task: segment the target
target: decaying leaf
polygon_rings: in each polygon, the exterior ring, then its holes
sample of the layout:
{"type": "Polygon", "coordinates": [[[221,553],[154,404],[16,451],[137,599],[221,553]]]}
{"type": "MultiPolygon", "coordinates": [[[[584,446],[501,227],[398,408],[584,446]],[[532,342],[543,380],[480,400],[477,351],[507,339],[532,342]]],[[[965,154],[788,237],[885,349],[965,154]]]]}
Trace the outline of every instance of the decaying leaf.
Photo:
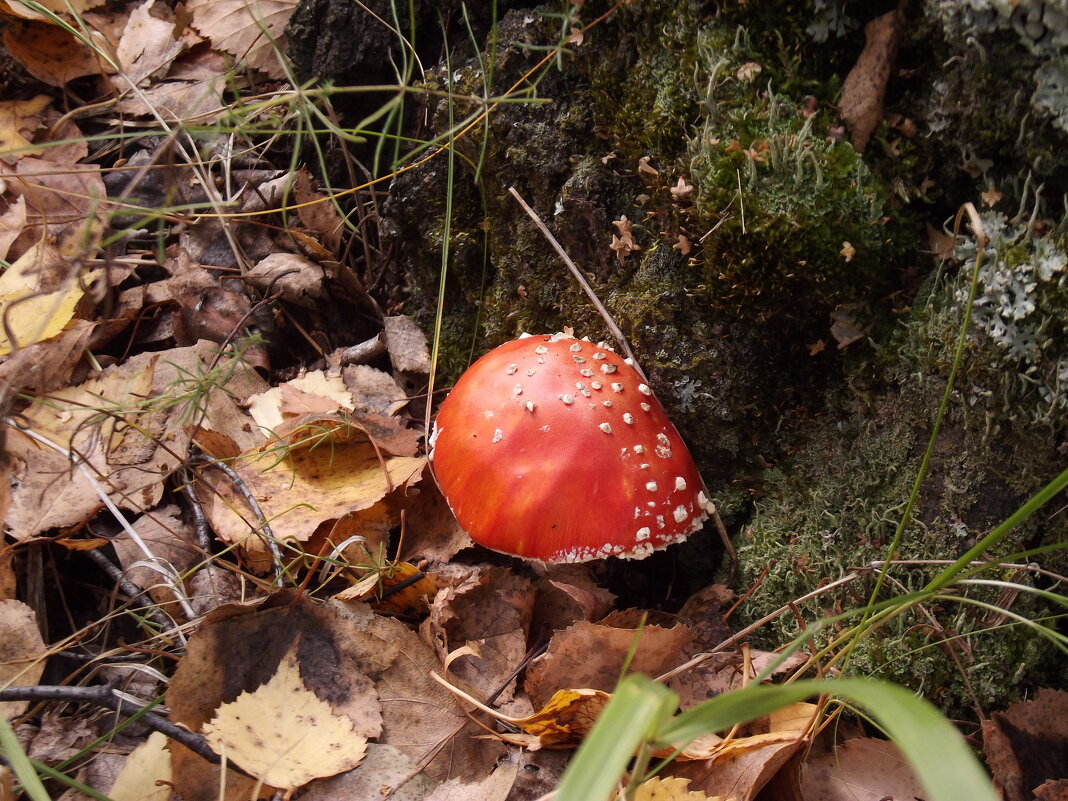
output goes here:
{"type": "Polygon", "coordinates": [[[478,642],[480,657],[460,659],[452,665],[452,672],[466,683],[483,699],[499,690],[498,700],[505,702],[511,699],[515,687],[514,672],[521,663],[527,649],[527,635],[534,599],[534,590],[530,581],[505,568],[491,568],[485,572],[474,575],[458,586],[445,588],[438,592],[431,607],[430,615],[421,628],[425,641],[442,643],[445,651],[469,641],[478,642]]]}
{"type": "MultiPolygon", "coordinates": [[[[277,541],[305,542],[311,538],[320,524],[372,506],[392,491],[420,479],[425,465],[425,458],[381,456],[370,441],[365,438],[335,444],[326,439],[313,448],[298,450],[280,446],[272,450],[247,453],[232,466],[256,500],[277,541]]],[[[268,550],[261,537],[263,521],[226,477],[208,467],[203,473],[213,486],[203,497],[211,497],[205,509],[215,531],[224,541],[238,545],[256,562],[268,559],[268,550]]]]}
{"type": "Polygon", "coordinates": [[[810,760],[803,775],[802,793],[805,801],[880,801],[887,798],[925,798],[925,792],[910,766],[893,742],[871,738],[854,738],[846,741],[829,753],[810,760]]]}
{"type": "Polygon", "coordinates": [[[1029,801],[1035,789],[1049,780],[1067,779],[1066,768],[1068,764],[1068,692],[1041,687],[1035,694],[1033,699],[1015,704],[1003,712],[996,713],[982,726],[983,749],[995,783],[1007,801],[1029,801]]]}
{"type": "MultiPolygon", "coordinates": [[[[31,686],[37,684],[43,672],[47,650],[37,625],[35,614],[30,607],[18,600],[2,600],[0,604],[0,687],[11,685],[31,686]]],[[[0,715],[9,719],[23,713],[29,705],[28,701],[0,701],[0,715]]]]}
{"type": "Polygon", "coordinates": [[[20,481],[12,494],[12,503],[7,522],[15,539],[25,539],[47,529],[85,522],[103,503],[97,490],[98,486],[121,509],[144,511],[158,504],[163,492],[163,482],[184,460],[189,440],[185,416],[192,412],[186,393],[202,372],[211,349],[200,345],[163,354],[142,353],[78,386],[54,392],[47,401],[37,401],[23,412],[24,427],[52,445],[15,430],[9,437],[8,446],[15,459],[15,473],[20,481]],[[90,476],[76,466],[84,463],[90,476]]]}
{"type": "Polygon", "coordinates": [[[365,755],[367,739],[353,731],[354,722],[346,716],[337,714],[332,707],[305,686],[296,654],[300,636],[294,639],[271,679],[254,690],[241,693],[234,701],[222,704],[201,731],[213,748],[268,784],[281,788],[297,788],[316,778],[335,775],[358,765],[365,755]]]}
{"type": "Polygon", "coordinates": [[[462,778],[454,778],[440,785],[427,797],[425,801],[506,801],[515,782],[519,766],[512,764],[502,764],[494,769],[490,775],[478,781],[468,781],[462,778]]]}
{"type": "Polygon", "coordinates": [[[193,25],[219,49],[234,56],[252,68],[274,78],[285,77],[280,60],[285,48],[284,28],[296,6],[296,0],[201,0],[190,0],[186,5],[193,17],[193,25]]]}
{"type": "Polygon", "coordinates": [[[865,28],[866,43],[864,48],[842,85],[842,90],[838,106],[842,118],[851,128],[854,147],[859,151],[863,151],[883,116],[883,103],[900,41],[905,29],[904,3],[900,3],[896,9],[872,20],[865,28]]]}
{"type": "Polygon", "coordinates": [[[525,687],[536,707],[545,705],[554,692],[560,689],[580,687],[611,691],[618,680],[625,659],[633,646],[634,652],[630,665],[631,671],[656,676],[673,666],[692,636],[685,626],[680,624],[667,628],[656,625],[648,625],[641,629],[581,622],[553,635],[545,654],[533,661],[527,671],[525,687]]]}
{"type": "Polygon", "coordinates": [[[366,758],[357,768],[336,776],[313,782],[301,797],[302,801],[346,801],[360,799],[387,799],[391,801],[424,801],[437,784],[420,770],[419,766],[395,746],[368,743],[366,758]]]}

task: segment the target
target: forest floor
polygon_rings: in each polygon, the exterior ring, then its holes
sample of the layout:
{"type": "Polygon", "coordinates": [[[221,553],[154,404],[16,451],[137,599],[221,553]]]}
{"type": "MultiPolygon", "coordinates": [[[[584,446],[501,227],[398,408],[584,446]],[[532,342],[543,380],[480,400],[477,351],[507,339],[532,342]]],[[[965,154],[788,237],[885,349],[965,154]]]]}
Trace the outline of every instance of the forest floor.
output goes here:
{"type": "MultiPolygon", "coordinates": [[[[863,693],[835,703],[826,684],[730,719],[679,741],[684,754],[652,776],[677,709],[708,711],[704,703],[741,691],[839,675],[813,637],[758,650],[730,622],[751,588],[709,583],[678,603],[632,607],[672,570],[664,561],[544,565],[478,549],[458,525],[429,472],[425,438],[434,412],[436,343],[404,312],[409,291],[376,227],[393,172],[376,177],[356,159],[323,91],[298,87],[277,44],[296,2],[265,2],[259,17],[245,0],[193,0],[176,8],[158,0],[90,3],[0,3],[6,50],[0,107],[0,233],[4,434],[0,616],[1,798],[137,799],[538,799],[551,793],[625,674],[644,674],[660,684],[617,713],[635,737],[611,733],[625,751],[611,786],[636,799],[864,799],[940,797],[927,783],[941,752],[909,765],[945,721],[928,704],[897,713],[863,693]],[[352,177],[345,190],[323,186],[323,140],[352,177]],[[666,696],[667,711],[641,717],[666,696]]],[[[1068,696],[1056,688],[1035,688],[1031,698],[951,735],[962,772],[944,781],[973,781],[980,751],[1005,798],[1068,798],[1068,696]]],[[[640,250],[623,224],[609,254],[640,250]]],[[[407,164],[446,158],[449,149],[435,145],[407,164]]],[[[583,41],[577,28],[547,58],[583,41]]],[[[841,579],[813,576],[813,590],[841,579]]],[[[694,190],[680,179],[676,200],[694,190]]]]}

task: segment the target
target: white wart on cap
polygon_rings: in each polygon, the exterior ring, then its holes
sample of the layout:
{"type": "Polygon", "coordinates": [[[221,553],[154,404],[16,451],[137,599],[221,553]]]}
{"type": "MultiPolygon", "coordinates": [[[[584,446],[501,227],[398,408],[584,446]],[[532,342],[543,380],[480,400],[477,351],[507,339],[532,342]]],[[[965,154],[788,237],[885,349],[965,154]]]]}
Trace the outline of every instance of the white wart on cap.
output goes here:
{"type": "Polygon", "coordinates": [[[666,413],[638,373],[607,346],[558,334],[530,336],[507,342],[482,357],[463,374],[440,408],[431,440],[431,458],[437,482],[459,522],[476,542],[500,552],[551,562],[577,562],[613,556],[640,558],[686,537],[701,527],[710,506],[697,467],[666,413]]]}

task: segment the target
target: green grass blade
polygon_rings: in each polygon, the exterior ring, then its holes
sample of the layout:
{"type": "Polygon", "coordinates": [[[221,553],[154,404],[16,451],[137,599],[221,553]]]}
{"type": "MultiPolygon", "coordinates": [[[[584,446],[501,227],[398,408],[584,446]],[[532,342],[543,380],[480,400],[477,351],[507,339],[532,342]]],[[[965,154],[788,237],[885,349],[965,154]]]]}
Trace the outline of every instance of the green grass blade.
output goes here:
{"type": "Polygon", "coordinates": [[[10,767],[21,784],[24,793],[33,801],[50,801],[50,797],[41,780],[30,760],[18,741],[14,731],[5,716],[0,716],[0,750],[10,767]]]}
{"type": "Polygon", "coordinates": [[[571,761],[556,792],[555,801],[607,801],[613,792],[631,757],[677,709],[678,695],[644,676],[635,674],[621,681],[611,699],[604,709],[596,724],[571,761]]]}
{"type": "Polygon", "coordinates": [[[683,745],[706,733],[717,731],[761,716],[775,709],[820,695],[829,695],[842,698],[865,709],[887,732],[909,762],[928,794],[928,801],[997,801],[998,797],[982,767],[957,729],[928,701],[901,687],[873,679],[852,678],[839,680],[809,680],[781,686],[755,685],[719,696],[679,715],[658,731],[654,746],[683,745]]]}

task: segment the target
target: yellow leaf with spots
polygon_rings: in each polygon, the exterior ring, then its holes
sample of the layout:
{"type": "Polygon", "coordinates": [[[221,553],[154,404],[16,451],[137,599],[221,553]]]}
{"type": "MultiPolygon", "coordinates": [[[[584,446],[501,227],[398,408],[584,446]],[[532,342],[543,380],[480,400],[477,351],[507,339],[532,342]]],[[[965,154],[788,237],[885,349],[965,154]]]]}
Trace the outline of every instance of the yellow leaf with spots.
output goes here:
{"type": "MultiPolygon", "coordinates": [[[[272,678],[252,692],[244,691],[232,702],[221,705],[211,720],[204,725],[201,732],[214,750],[267,784],[278,788],[295,789],[315,779],[335,775],[357,766],[365,756],[367,739],[355,733],[353,720],[346,716],[335,714],[331,706],[306,687],[301,677],[297,655],[299,636],[293,642],[272,678]]],[[[377,703],[377,699],[368,696],[368,703],[377,703]]]]}
{"type": "Polygon", "coordinates": [[[665,778],[655,777],[639,785],[634,796],[635,801],[717,801],[721,796],[709,796],[699,791],[690,791],[688,787],[690,783],[689,779],[673,777],[665,778]]]}

